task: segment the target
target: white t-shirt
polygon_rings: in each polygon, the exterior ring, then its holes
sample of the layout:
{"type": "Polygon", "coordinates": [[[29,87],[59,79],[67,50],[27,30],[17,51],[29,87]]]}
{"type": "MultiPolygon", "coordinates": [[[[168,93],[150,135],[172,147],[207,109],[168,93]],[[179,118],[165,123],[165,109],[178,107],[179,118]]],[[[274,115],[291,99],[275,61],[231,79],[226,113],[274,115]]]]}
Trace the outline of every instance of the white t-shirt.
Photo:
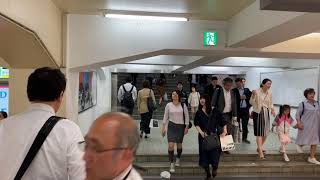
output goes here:
{"type": "MultiPolygon", "coordinates": [[[[83,152],[81,152],[77,143],[84,140],[79,127],[73,122],[69,120],[63,119],[64,120],[59,120],[46,139],[38,153],[24,175],[22,180],[81,180],[85,179],[85,174],[84,161],[82,160],[83,152]]],[[[49,105],[37,103],[32,105],[26,112],[10,117],[0,122],[0,163],[1,161],[0,176],[0,180],[12,180],[15,176],[34,140],[39,131],[48,118],[55,115],[54,109],[49,105]]]]}

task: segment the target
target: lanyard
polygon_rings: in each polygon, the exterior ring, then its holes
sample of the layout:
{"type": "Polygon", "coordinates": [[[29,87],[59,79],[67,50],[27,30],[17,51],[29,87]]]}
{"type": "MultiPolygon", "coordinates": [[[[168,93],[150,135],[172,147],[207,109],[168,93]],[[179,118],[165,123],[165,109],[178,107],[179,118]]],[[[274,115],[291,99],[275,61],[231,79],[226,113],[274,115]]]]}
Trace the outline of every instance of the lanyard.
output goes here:
{"type": "Polygon", "coordinates": [[[126,180],[130,174],[132,169],[126,174],[126,176],[122,179],[125,180],[126,180]]]}

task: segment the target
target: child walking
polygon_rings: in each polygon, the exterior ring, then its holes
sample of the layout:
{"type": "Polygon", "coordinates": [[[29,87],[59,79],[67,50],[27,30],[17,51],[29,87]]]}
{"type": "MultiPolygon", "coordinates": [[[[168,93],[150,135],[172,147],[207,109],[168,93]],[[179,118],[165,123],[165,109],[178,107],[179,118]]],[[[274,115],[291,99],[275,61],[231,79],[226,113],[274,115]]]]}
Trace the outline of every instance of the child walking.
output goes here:
{"type": "Polygon", "coordinates": [[[280,153],[282,153],[284,161],[289,162],[290,160],[287,155],[286,150],[286,145],[290,143],[291,143],[291,139],[289,135],[290,130],[290,126],[291,127],[297,128],[296,127],[297,122],[291,117],[290,113],[291,109],[289,105],[282,105],[284,106],[280,106],[280,110],[279,115],[277,115],[273,123],[273,125],[276,129],[277,135],[278,133],[279,140],[281,144],[280,149],[280,153]]]}

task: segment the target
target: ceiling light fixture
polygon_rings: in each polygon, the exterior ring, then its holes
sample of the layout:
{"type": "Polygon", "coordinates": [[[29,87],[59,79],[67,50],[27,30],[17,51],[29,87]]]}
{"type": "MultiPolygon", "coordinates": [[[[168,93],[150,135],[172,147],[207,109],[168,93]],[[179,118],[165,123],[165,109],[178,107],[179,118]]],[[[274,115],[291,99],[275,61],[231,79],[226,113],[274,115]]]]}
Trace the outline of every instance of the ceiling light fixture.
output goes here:
{"type": "Polygon", "coordinates": [[[165,21],[188,21],[188,19],[184,17],[178,17],[156,16],[151,16],[137,15],[133,15],[117,14],[105,14],[105,17],[108,18],[112,18],[127,19],[144,20],[148,20],[165,21]]]}

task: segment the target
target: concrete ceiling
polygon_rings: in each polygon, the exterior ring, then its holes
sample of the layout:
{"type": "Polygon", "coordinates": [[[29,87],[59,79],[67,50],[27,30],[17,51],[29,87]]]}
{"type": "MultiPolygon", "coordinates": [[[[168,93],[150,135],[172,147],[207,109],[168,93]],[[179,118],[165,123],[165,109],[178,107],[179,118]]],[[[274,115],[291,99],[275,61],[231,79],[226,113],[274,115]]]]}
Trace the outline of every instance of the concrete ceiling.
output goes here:
{"type": "Polygon", "coordinates": [[[5,64],[11,68],[34,68],[46,66],[57,67],[57,66],[45,46],[34,32],[21,25],[16,23],[0,14],[0,58],[7,63],[5,64]]]}
{"type": "Polygon", "coordinates": [[[243,9],[253,3],[256,0],[51,0],[66,13],[94,14],[98,14],[109,10],[132,11],[145,12],[172,13],[187,14],[191,19],[210,20],[228,20],[243,9]]]}

